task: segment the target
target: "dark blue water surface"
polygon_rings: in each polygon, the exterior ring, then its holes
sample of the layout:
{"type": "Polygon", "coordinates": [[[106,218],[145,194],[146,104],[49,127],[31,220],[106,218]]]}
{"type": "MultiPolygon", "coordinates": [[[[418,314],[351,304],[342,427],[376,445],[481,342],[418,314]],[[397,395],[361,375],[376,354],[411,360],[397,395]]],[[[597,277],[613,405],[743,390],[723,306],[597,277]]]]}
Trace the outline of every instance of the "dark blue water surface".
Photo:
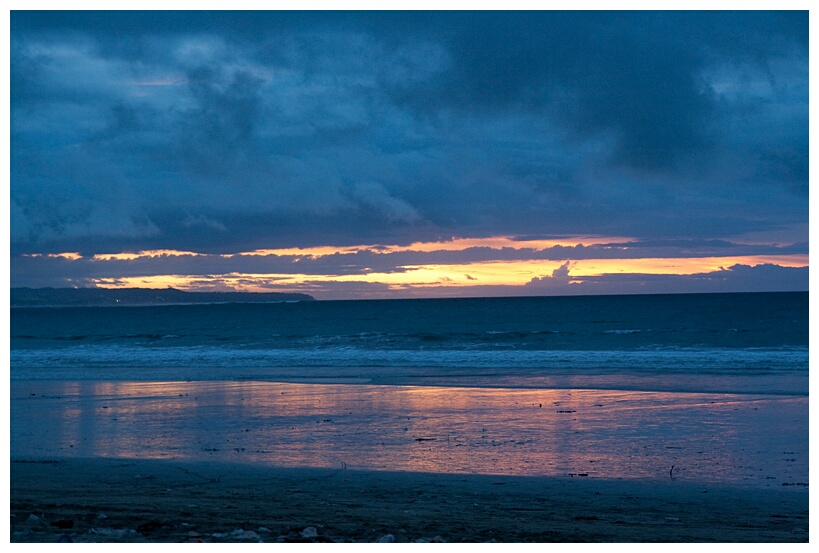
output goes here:
{"type": "Polygon", "coordinates": [[[343,368],[342,374],[356,376],[355,367],[370,368],[360,374],[375,375],[373,368],[428,368],[484,368],[502,372],[520,370],[542,374],[582,372],[708,374],[808,374],[808,292],[615,296],[332,301],[262,304],[227,304],[126,307],[15,308],[11,310],[11,378],[100,377],[94,369],[106,368],[105,378],[168,378],[161,368],[185,368],[187,378],[235,378],[239,368],[323,368],[323,375],[334,376],[332,368],[343,368]]]}

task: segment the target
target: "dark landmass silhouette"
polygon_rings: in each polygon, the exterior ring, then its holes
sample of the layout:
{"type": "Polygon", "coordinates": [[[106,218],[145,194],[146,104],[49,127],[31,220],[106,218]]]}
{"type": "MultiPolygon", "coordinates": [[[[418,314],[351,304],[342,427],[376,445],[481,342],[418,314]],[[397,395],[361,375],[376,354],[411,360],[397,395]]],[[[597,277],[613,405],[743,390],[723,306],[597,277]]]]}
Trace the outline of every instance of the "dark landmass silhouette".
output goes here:
{"type": "Polygon", "coordinates": [[[313,297],[306,294],[296,293],[209,292],[188,292],[172,288],[160,289],[131,288],[115,289],[86,288],[10,288],[10,307],[54,307],[77,306],[133,306],[142,305],[230,303],[270,303],[294,301],[315,301],[313,297]]]}

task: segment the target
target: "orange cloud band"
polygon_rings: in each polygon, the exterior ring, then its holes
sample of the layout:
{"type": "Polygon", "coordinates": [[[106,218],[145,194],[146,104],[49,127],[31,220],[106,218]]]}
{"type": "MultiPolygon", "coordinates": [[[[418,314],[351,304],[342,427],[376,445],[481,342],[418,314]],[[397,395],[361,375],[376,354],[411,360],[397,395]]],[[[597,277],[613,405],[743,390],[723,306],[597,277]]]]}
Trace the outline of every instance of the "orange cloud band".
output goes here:
{"type": "MultiPolygon", "coordinates": [[[[379,283],[392,286],[431,287],[490,285],[520,286],[537,277],[549,276],[567,262],[534,260],[530,261],[495,261],[445,265],[439,264],[404,266],[402,272],[376,272],[349,275],[321,274],[257,274],[231,273],[215,276],[222,285],[248,291],[269,290],[270,283],[283,286],[301,285],[306,283],[339,282],[379,283]],[[257,289],[253,282],[260,284],[257,289]]],[[[568,275],[571,279],[581,280],[585,277],[619,274],[686,275],[714,272],[737,264],[753,266],[765,264],[774,264],[784,267],[808,267],[808,255],[795,255],[773,255],[722,257],[684,258],[598,259],[570,261],[568,275]]],[[[187,275],[159,275],[94,279],[96,286],[109,288],[130,287],[164,288],[169,286],[182,289],[199,288],[207,283],[202,277],[187,275]]]]}

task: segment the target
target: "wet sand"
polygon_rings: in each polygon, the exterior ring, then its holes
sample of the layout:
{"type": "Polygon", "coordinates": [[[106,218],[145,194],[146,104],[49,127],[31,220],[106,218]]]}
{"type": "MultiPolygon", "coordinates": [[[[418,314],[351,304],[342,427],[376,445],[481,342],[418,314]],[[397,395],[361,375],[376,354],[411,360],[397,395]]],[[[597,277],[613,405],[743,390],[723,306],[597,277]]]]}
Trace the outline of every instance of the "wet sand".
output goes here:
{"type": "Polygon", "coordinates": [[[59,459],[11,459],[11,542],[146,542],[243,542],[373,542],[379,540],[402,542],[808,542],[808,489],[744,489],[682,483],[672,480],[657,482],[360,471],[345,469],[293,469],[234,464],[136,460],[63,458],[59,459]]]}
{"type": "Polygon", "coordinates": [[[177,382],[11,381],[11,542],[94,541],[294,541],[601,542],[808,542],[808,398],[804,396],[626,392],[607,390],[542,390],[298,384],[263,382],[177,382]]]}
{"type": "Polygon", "coordinates": [[[270,466],[342,468],[369,470],[562,477],[577,473],[605,479],[663,479],[673,465],[676,480],[765,487],[808,483],[808,397],[787,395],[709,394],[599,390],[430,387],[211,381],[199,382],[11,381],[11,452],[26,457],[104,457],[254,463],[270,466]]]}

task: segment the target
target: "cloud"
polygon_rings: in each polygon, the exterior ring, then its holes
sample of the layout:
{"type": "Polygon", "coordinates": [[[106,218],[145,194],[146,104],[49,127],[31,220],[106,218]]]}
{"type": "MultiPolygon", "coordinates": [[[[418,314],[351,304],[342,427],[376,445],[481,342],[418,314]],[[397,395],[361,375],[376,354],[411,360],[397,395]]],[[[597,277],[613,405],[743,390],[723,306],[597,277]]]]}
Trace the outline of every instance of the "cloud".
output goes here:
{"type": "Polygon", "coordinates": [[[422,217],[416,209],[406,201],[391,194],[382,184],[375,182],[359,182],[349,187],[343,192],[358,208],[366,213],[368,217],[385,218],[390,221],[410,223],[420,221],[422,217]]]}
{"type": "MultiPolygon", "coordinates": [[[[738,244],[726,241],[655,240],[643,242],[620,242],[570,246],[532,247],[528,242],[520,241],[521,247],[468,247],[461,249],[448,249],[457,243],[421,245],[390,251],[386,245],[371,247],[357,246],[350,251],[336,251],[329,247],[322,254],[306,252],[225,255],[218,252],[174,251],[151,251],[125,259],[107,256],[94,257],[90,252],[68,256],[39,255],[13,255],[10,274],[12,286],[56,286],[102,278],[119,278],[173,275],[185,275],[192,278],[203,278],[208,275],[235,274],[241,275],[290,274],[329,276],[407,273],[411,268],[431,265],[461,267],[466,271],[480,270],[482,264],[497,263],[495,271],[504,272],[503,263],[518,263],[518,267],[530,266],[532,271],[550,261],[565,261],[549,275],[535,279],[532,284],[559,287],[571,280],[593,282],[588,277],[573,279],[569,274],[570,269],[585,260],[597,260],[597,265],[629,267],[631,261],[652,258],[658,263],[677,263],[704,258],[718,258],[739,260],[756,260],[754,264],[790,259],[797,263],[807,259],[808,248],[806,243],[779,246],[738,244]],[[606,265],[607,260],[620,261],[606,265]]],[[[190,233],[193,244],[201,240],[201,235],[219,236],[227,231],[220,222],[188,217],[179,228],[179,232],[190,233]]],[[[466,281],[486,281],[475,274],[465,273],[466,281]]]]}
{"type": "Polygon", "coordinates": [[[541,289],[544,291],[551,290],[563,290],[570,286],[575,284],[570,281],[569,273],[571,268],[571,262],[567,261],[559,267],[553,270],[551,275],[547,276],[537,277],[532,278],[525,286],[541,289]]]}
{"type": "Polygon", "coordinates": [[[220,75],[211,61],[209,65],[197,66],[188,72],[187,78],[192,106],[179,113],[177,145],[180,157],[186,161],[193,173],[207,180],[215,175],[239,177],[255,174],[258,156],[253,152],[255,127],[259,117],[262,80],[246,71],[236,71],[228,75],[220,75]]]}
{"type": "Polygon", "coordinates": [[[638,239],[729,240],[747,233],[786,233],[790,242],[803,242],[808,215],[808,37],[806,12],[226,12],[13,12],[11,19],[11,248],[14,253],[175,249],[222,254],[289,245],[397,244],[455,236],[475,237],[534,234],[631,236],[638,239]]]}
{"type": "Polygon", "coordinates": [[[793,268],[770,264],[752,266],[737,264],[718,271],[688,275],[609,274],[575,279],[571,285],[565,280],[553,280],[548,277],[534,278],[525,286],[533,292],[547,292],[551,294],[652,294],[679,293],[750,292],[777,291],[807,291],[809,286],[809,267],[793,268]]]}

